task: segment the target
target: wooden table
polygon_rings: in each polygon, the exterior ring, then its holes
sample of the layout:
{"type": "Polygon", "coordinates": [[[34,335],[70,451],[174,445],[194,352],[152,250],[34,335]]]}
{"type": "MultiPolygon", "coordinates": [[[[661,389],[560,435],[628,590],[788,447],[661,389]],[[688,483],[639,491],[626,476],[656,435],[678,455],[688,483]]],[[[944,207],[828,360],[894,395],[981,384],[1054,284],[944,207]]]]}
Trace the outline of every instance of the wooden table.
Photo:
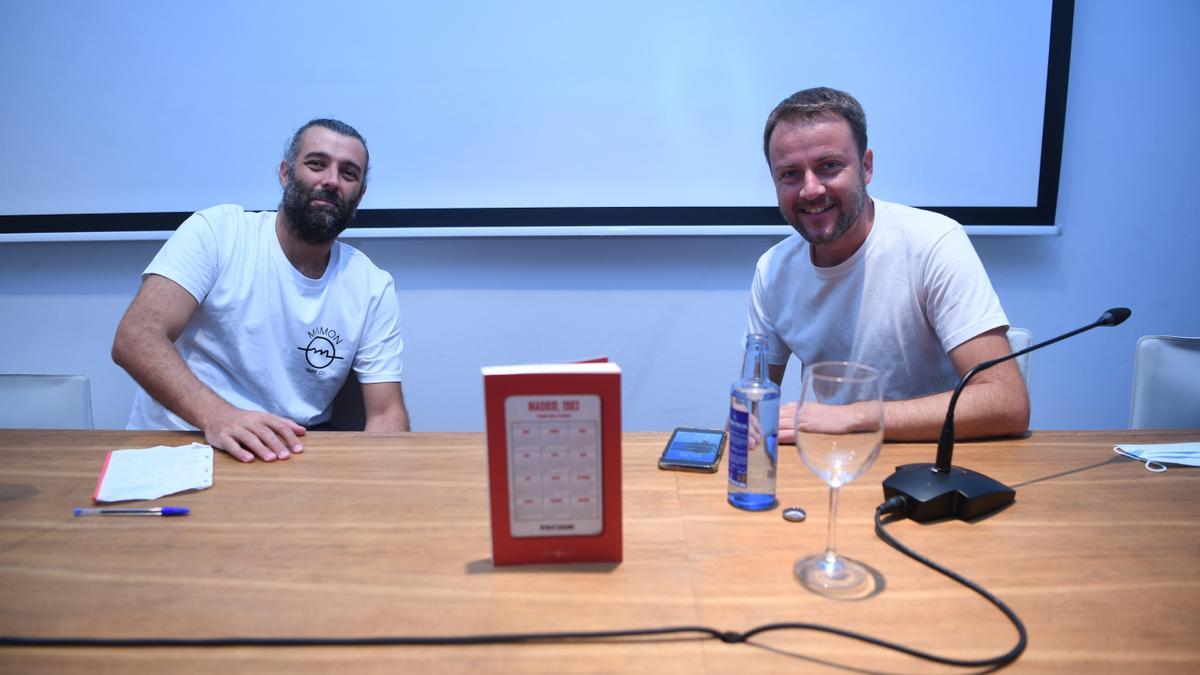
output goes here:
{"type": "MultiPolygon", "coordinates": [[[[4,430],[0,432],[0,633],[8,635],[138,637],[430,635],[700,625],[739,631],[778,621],[822,622],[962,659],[999,655],[1013,646],[1017,634],[1000,613],[978,596],[896,552],[873,535],[872,515],[882,496],[880,484],[896,464],[933,460],[931,445],[887,444],[875,468],[842,491],[838,549],[872,566],[883,577],[883,590],[862,601],[834,601],[810,594],[791,577],[794,558],[823,548],[827,518],[826,487],[803,468],[792,446],[780,453],[780,501],[808,509],[807,523],[785,523],[778,511],[745,514],[726,505],[724,475],[659,471],[654,465],[667,434],[633,432],[624,436],[624,563],[506,568],[492,567],[482,435],[310,433],[305,453],[286,462],[243,465],[218,452],[213,488],[156,502],[192,507],[187,518],[74,518],[72,508],[88,505],[105,450],[190,442],[194,436],[163,432],[46,432],[4,430]]],[[[1178,467],[1157,475],[1111,452],[1114,442],[1200,441],[1200,432],[1045,431],[1020,440],[959,444],[954,461],[1017,488],[1016,504],[976,523],[898,521],[888,528],[898,539],[992,590],[1025,620],[1031,640],[1011,672],[1198,672],[1200,659],[1200,470],[1178,467]]],[[[257,672],[576,672],[757,673],[843,671],[962,672],[844,639],[811,632],[768,633],[750,645],[698,640],[452,647],[0,648],[0,673],[257,672]]]]}

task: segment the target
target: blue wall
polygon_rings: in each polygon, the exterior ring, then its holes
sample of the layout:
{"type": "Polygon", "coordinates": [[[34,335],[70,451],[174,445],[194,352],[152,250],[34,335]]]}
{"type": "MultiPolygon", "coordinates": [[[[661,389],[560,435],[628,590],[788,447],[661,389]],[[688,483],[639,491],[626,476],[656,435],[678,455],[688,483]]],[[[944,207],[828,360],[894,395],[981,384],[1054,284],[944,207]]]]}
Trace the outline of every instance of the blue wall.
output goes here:
{"type": "MultiPolygon", "coordinates": [[[[1200,335],[1200,235],[1187,197],[1195,180],[1191,164],[1200,147],[1193,111],[1200,106],[1196,72],[1200,51],[1193,34],[1200,25],[1200,2],[1157,0],[1134,5],[1116,0],[1086,0],[1077,5],[1059,209],[1060,236],[993,236],[972,238],[1012,320],[1044,338],[1089,322],[1111,305],[1131,306],[1135,315],[1118,329],[1100,329],[1034,355],[1031,372],[1034,428],[1115,428],[1127,424],[1134,342],[1143,334],[1200,335]]],[[[624,368],[624,426],[630,430],[663,430],[680,425],[720,425],[725,413],[727,388],[738,366],[748,284],[756,257],[777,239],[765,236],[673,237],[366,239],[354,242],[395,276],[407,327],[407,396],[417,430],[481,430],[480,366],[608,355],[624,368]]],[[[127,416],[134,386],[107,357],[113,331],[159,242],[0,244],[0,323],[6,343],[0,358],[2,372],[79,372],[91,376],[97,427],[121,427],[127,416]]],[[[798,387],[794,373],[783,389],[793,395],[798,387]]]]}

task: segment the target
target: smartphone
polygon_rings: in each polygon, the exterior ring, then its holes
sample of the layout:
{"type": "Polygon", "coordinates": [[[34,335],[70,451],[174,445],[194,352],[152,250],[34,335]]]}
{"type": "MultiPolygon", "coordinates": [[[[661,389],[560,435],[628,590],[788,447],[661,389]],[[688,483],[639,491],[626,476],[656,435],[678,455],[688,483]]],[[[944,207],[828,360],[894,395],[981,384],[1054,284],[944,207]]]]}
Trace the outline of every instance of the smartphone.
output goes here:
{"type": "Polygon", "coordinates": [[[726,432],[722,430],[691,428],[676,428],[662,453],[658,463],[660,469],[680,470],[713,473],[717,471],[726,442],[726,432]]]}

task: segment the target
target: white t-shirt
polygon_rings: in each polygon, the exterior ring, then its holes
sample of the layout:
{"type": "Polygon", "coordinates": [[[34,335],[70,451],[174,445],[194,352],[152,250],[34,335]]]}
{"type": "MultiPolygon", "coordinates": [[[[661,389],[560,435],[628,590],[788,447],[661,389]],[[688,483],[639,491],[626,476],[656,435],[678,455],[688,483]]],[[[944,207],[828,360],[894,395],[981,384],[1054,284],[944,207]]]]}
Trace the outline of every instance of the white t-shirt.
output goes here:
{"type": "Polygon", "coordinates": [[[768,336],[769,363],[782,366],[793,353],[806,365],[829,360],[857,361],[873,366],[884,375],[884,397],[889,400],[907,399],[953,389],[959,379],[947,354],[951,349],[988,330],[1009,324],[987,275],[962,226],[945,216],[875,199],[875,223],[864,244],[847,260],[835,267],[823,268],[812,265],[809,244],[797,233],[774,246],[760,258],[752,285],[748,333],[762,333],[768,336]]]}
{"type": "MultiPolygon", "coordinates": [[[[162,275],[186,289],[200,304],[175,344],[185,362],[198,378],[236,408],[270,412],[309,427],[328,420],[332,401],[353,368],[362,383],[400,381],[402,369],[399,308],[391,275],[375,266],[363,253],[344,243],[335,242],[323,278],[313,280],[300,273],[286,258],[275,234],[275,212],[247,212],[235,205],[221,205],[194,213],[175,231],[143,273],[162,275]]],[[[195,429],[139,388],[135,397],[128,429],[195,429]]]]}

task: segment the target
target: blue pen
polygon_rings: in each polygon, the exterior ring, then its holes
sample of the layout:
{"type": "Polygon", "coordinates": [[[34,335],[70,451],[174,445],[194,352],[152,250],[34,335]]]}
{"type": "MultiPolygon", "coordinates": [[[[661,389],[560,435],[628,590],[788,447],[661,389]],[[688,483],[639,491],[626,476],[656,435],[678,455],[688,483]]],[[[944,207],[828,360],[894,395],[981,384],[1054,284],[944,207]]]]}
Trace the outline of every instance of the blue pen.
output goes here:
{"type": "Polygon", "coordinates": [[[178,516],[187,515],[191,511],[186,507],[178,507],[167,506],[163,507],[157,507],[137,508],[133,507],[119,508],[77,508],[73,511],[75,516],[89,516],[93,515],[110,516],[178,516]]]}

